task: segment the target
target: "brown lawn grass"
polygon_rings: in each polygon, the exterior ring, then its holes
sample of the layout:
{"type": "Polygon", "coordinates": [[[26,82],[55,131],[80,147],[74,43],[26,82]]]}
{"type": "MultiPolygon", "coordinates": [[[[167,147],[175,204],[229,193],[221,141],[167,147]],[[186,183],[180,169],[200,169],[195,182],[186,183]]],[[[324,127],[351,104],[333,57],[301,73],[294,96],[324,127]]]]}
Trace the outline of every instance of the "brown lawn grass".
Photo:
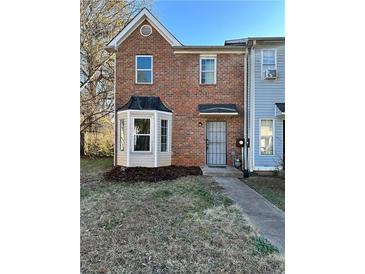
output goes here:
{"type": "Polygon", "coordinates": [[[285,179],[283,178],[271,176],[252,176],[242,181],[259,193],[271,202],[284,211],[285,211],[285,179]]]}
{"type": "MultiPolygon", "coordinates": [[[[255,241],[257,236],[240,211],[229,198],[224,195],[221,188],[210,179],[202,176],[193,176],[157,183],[144,183],[104,185],[99,176],[96,181],[100,184],[90,184],[84,183],[81,187],[81,273],[172,273],[280,273],[284,272],[284,259],[275,253],[271,254],[257,252],[255,241]]],[[[91,178],[90,172],[84,169],[92,168],[91,162],[89,166],[82,163],[81,169],[91,178]]],[[[100,163],[96,166],[105,166],[100,163]]]]}

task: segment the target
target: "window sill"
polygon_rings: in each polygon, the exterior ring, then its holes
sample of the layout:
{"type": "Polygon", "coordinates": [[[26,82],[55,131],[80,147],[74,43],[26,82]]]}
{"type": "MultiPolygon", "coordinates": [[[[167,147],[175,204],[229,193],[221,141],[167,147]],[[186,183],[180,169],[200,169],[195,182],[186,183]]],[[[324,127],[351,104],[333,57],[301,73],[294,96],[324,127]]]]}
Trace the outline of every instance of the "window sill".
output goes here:
{"type": "Polygon", "coordinates": [[[153,83],[137,83],[135,82],[136,85],[153,85],[153,83]]]}
{"type": "Polygon", "coordinates": [[[217,84],[216,83],[210,84],[203,84],[201,83],[198,85],[203,86],[216,86],[217,84]]]}
{"type": "Polygon", "coordinates": [[[137,154],[135,155],[140,154],[149,155],[153,155],[153,152],[151,151],[131,151],[130,154],[132,155],[133,154],[137,154]]]}

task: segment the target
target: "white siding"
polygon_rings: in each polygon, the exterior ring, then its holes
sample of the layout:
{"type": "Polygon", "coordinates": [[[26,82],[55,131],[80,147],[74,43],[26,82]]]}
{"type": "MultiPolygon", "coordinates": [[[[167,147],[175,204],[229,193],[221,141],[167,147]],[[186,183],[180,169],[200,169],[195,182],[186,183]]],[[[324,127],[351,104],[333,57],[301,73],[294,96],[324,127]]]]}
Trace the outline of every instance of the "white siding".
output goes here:
{"type": "Polygon", "coordinates": [[[285,45],[282,43],[275,43],[271,44],[265,43],[265,46],[257,45],[255,51],[255,104],[254,139],[254,161],[255,167],[277,167],[282,156],[283,146],[283,135],[282,126],[283,120],[279,118],[275,117],[275,103],[285,102],[285,45]],[[270,118],[274,119],[275,128],[274,137],[274,155],[270,156],[264,156],[259,154],[260,148],[259,144],[260,132],[260,119],[264,119],[266,118],[270,118]],[[262,58],[262,49],[276,49],[277,53],[277,80],[267,80],[263,79],[263,75],[261,70],[262,58]]]}
{"type": "Polygon", "coordinates": [[[128,129],[127,116],[126,112],[119,112],[117,118],[118,116],[116,128],[117,130],[117,150],[116,148],[117,154],[117,165],[126,166],[127,164],[127,150],[128,146],[127,141],[127,135],[128,129]],[[125,140],[124,147],[124,151],[121,151],[120,148],[120,120],[123,119],[124,119],[124,134],[125,140]]]}
{"type": "Polygon", "coordinates": [[[171,147],[172,141],[171,143],[172,133],[172,115],[160,113],[158,113],[158,131],[156,135],[157,147],[157,160],[158,166],[167,166],[171,165],[171,147]],[[166,152],[161,152],[161,120],[168,120],[168,151],[166,152]]]}

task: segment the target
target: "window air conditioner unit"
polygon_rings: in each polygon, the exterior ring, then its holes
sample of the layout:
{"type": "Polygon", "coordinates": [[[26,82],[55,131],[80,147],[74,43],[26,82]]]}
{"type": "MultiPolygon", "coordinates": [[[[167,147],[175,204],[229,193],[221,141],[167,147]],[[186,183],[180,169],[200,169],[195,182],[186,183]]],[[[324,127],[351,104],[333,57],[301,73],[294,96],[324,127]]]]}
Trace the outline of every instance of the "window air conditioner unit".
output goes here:
{"type": "Polygon", "coordinates": [[[265,79],[276,79],[277,77],[277,70],[275,69],[269,69],[265,71],[265,79]]]}

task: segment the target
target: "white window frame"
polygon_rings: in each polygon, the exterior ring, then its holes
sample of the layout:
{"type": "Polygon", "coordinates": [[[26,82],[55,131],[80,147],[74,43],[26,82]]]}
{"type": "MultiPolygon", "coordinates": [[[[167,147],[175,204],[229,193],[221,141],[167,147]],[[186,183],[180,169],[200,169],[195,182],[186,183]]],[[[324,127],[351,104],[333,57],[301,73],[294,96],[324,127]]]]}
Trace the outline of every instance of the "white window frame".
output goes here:
{"type": "MultiPolygon", "coordinates": [[[[275,59],[275,69],[277,72],[277,49],[275,48],[269,48],[265,49],[262,49],[261,52],[261,73],[262,79],[265,79],[265,72],[263,68],[264,67],[263,60],[264,55],[264,51],[274,51],[275,59]]],[[[276,80],[277,78],[276,76],[276,79],[270,79],[272,80],[276,80]]]]}
{"type": "Polygon", "coordinates": [[[152,152],[152,123],[151,125],[152,119],[149,117],[133,117],[133,138],[131,143],[130,141],[132,148],[132,152],[137,153],[148,153],[152,152]],[[135,151],[134,148],[134,143],[135,137],[136,135],[143,136],[150,136],[149,147],[149,151],[135,151]],[[136,134],[135,131],[135,120],[137,119],[146,119],[150,120],[150,133],[148,134],[136,134]]]}
{"type": "Polygon", "coordinates": [[[119,135],[120,133],[119,137],[120,147],[120,151],[125,151],[125,129],[124,131],[125,127],[125,119],[120,119],[119,122],[119,135]],[[122,134],[123,132],[123,144],[122,143],[122,138],[121,140],[122,134]],[[122,122],[123,124],[123,129],[122,126],[122,122]],[[123,146],[122,148],[122,144],[123,146]]]}
{"type": "Polygon", "coordinates": [[[275,119],[271,118],[261,118],[259,121],[259,147],[258,145],[259,151],[259,155],[265,157],[271,157],[275,156],[275,123],[275,119]],[[273,134],[273,153],[271,154],[262,154],[261,151],[261,125],[263,120],[271,120],[273,125],[273,130],[272,128],[273,134]]]}
{"type": "Polygon", "coordinates": [[[152,85],[153,83],[153,55],[136,55],[135,58],[135,84],[148,85],[152,85]],[[138,57],[151,57],[151,69],[137,69],[137,63],[138,57]],[[151,82],[138,82],[138,71],[151,71],[151,82]]]}
{"type": "Polygon", "coordinates": [[[150,25],[146,24],[140,27],[140,33],[143,37],[147,37],[151,35],[152,33],[152,27],[150,25]],[[145,28],[143,27],[148,27],[150,30],[150,34],[146,35],[145,36],[142,32],[142,28],[145,28]]]}
{"type": "MultiPolygon", "coordinates": [[[[199,74],[199,81],[200,85],[216,85],[217,81],[217,56],[215,55],[200,55],[200,59],[199,61],[200,65],[199,74]],[[204,60],[205,59],[214,59],[214,82],[212,83],[202,83],[202,60],[204,60]]],[[[210,72],[212,71],[207,71],[210,72]]]]}
{"type": "Polygon", "coordinates": [[[169,121],[168,119],[160,119],[160,153],[168,153],[169,151],[169,138],[170,140],[169,135],[169,121]],[[162,127],[162,121],[165,120],[167,123],[166,138],[167,138],[166,147],[166,151],[161,151],[162,147],[162,141],[161,143],[162,133],[161,135],[162,127]]]}

